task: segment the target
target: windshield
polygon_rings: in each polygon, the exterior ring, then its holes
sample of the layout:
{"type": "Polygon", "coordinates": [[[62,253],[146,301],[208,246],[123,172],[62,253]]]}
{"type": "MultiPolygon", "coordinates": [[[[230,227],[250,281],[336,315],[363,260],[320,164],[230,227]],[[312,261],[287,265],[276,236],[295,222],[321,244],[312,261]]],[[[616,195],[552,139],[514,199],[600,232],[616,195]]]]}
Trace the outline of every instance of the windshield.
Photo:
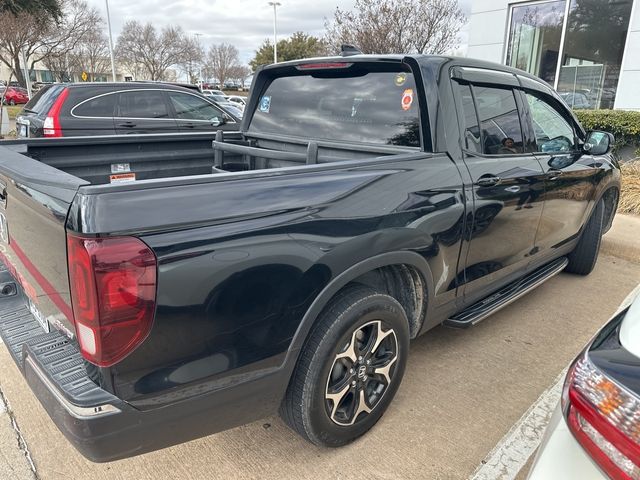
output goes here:
{"type": "Polygon", "coordinates": [[[411,73],[399,70],[399,66],[397,71],[383,71],[367,70],[361,66],[347,69],[343,72],[333,71],[316,72],[312,74],[280,77],[273,80],[261,96],[249,128],[249,132],[276,134],[338,141],[420,147],[419,116],[419,107],[414,77],[411,73]]]}

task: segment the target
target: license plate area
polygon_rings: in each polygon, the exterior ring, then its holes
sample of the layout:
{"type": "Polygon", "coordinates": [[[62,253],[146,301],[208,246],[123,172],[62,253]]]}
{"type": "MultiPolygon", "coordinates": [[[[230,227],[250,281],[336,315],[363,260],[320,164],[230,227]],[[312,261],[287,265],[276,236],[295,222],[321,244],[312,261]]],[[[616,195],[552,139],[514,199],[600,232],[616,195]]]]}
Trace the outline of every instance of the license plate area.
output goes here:
{"type": "Polygon", "coordinates": [[[38,309],[32,301],[31,299],[28,299],[28,307],[33,316],[43,329],[45,333],[50,333],[50,324],[44,316],[38,309]]]}

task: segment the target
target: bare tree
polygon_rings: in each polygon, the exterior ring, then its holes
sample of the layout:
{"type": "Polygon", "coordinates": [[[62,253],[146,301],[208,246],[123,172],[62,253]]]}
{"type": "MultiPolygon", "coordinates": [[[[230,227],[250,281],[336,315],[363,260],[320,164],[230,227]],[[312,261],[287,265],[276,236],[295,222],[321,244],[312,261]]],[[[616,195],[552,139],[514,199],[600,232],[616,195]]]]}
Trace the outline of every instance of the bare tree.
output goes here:
{"type": "Polygon", "coordinates": [[[143,25],[136,21],[128,21],[124,26],[117,42],[116,51],[119,59],[132,70],[140,71],[150,80],[164,80],[170,67],[178,64],[185,54],[185,48],[184,33],[180,27],[168,26],[159,33],[151,23],[143,25]]]}
{"type": "Polygon", "coordinates": [[[239,55],[238,49],[234,46],[226,43],[211,46],[208,52],[207,59],[207,70],[208,74],[216,78],[220,85],[224,85],[225,81],[233,77],[233,71],[240,66],[239,55]]]}
{"type": "Polygon", "coordinates": [[[229,72],[229,78],[234,80],[238,80],[244,88],[245,81],[247,77],[251,74],[252,70],[246,65],[238,65],[231,68],[229,72]]]}
{"type": "Polygon", "coordinates": [[[110,70],[110,61],[108,44],[108,40],[102,29],[96,29],[84,36],[77,46],[73,53],[70,63],[70,67],[73,71],[78,72],[87,71],[90,80],[95,82],[96,74],[102,74],[110,70]]]}
{"type": "Polygon", "coordinates": [[[80,39],[100,22],[100,17],[97,10],[88,6],[87,2],[80,0],[65,0],[61,2],[63,15],[59,21],[45,13],[34,14],[28,13],[21,13],[17,15],[6,11],[0,14],[0,61],[9,67],[20,84],[25,86],[26,82],[22,62],[23,55],[31,71],[36,62],[43,60],[46,66],[48,56],[51,57],[51,65],[58,70],[63,58],[73,50],[80,39]]]}
{"type": "Polygon", "coordinates": [[[356,0],[354,9],[350,11],[337,8],[332,21],[325,20],[325,27],[327,31],[326,40],[336,48],[341,44],[354,44],[365,53],[414,53],[441,54],[456,47],[458,34],[466,19],[456,0],[356,0]]]}
{"type": "Polygon", "coordinates": [[[195,84],[200,80],[200,72],[205,55],[203,47],[200,44],[195,38],[184,36],[184,53],[178,63],[179,68],[187,75],[190,83],[195,84]]]}

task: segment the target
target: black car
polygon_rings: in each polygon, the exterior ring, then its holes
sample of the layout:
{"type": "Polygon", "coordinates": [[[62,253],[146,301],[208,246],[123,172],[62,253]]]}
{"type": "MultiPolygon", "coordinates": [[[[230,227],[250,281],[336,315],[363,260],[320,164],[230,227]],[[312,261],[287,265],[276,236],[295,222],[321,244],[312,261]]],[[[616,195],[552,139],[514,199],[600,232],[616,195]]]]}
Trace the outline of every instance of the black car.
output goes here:
{"type": "MultiPolygon", "coordinates": [[[[364,434],[382,417],[400,385],[409,353],[409,341],[439,325],[469,328],[562,271],[586,276],[595,266],[603,233],[611,226],[618,202],[621,169],[610,152],[615,138],[606,132],[586,132],[555,90],[530,74],[501,65],[467,59],[417,55],[354,56],[284,62],[258,69],[239,132],[228,132],[13,140],[0,144],[0,336],[45,409],[72,444],[93,461],[110,461],[143,453],[247,423],[279,411],[291,429],[317,445],[338,447],[364,434]]],[[[437,366],[424,367],[425,383],[437,366]]]]}
{"type": "Polygon", "coordinates": [[[56,84],[45,87],[27,103],[16,120],[18,137],[57,137],[99,135],[168,133],[225,130],[229,131],[238,130],[240,119],[232,112],[218,106],[194,90],[171,84],[136,82],[132,83],[92,83],[56,84]]]}

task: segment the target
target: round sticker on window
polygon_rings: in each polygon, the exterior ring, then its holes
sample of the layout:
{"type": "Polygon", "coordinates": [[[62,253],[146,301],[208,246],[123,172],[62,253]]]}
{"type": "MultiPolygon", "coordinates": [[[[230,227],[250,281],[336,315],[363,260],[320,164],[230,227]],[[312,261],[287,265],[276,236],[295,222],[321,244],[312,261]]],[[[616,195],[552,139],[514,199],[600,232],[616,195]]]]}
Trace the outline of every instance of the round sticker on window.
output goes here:
{"type": "Polygon", "coordinates": [[[401,105],[403,110],[406,111],[410,109],[412,105],[413,101],[414,94],[413,89],[406,89],[403,93],[401,101],[401,105]]]}
{"type": "Polygon", "coordinates": [[[407,76],[406,73],[402,72],[400,73],[398,73],[395,77],[395,85],[398,86],[403,86],[406,81],[407,76]]]}

